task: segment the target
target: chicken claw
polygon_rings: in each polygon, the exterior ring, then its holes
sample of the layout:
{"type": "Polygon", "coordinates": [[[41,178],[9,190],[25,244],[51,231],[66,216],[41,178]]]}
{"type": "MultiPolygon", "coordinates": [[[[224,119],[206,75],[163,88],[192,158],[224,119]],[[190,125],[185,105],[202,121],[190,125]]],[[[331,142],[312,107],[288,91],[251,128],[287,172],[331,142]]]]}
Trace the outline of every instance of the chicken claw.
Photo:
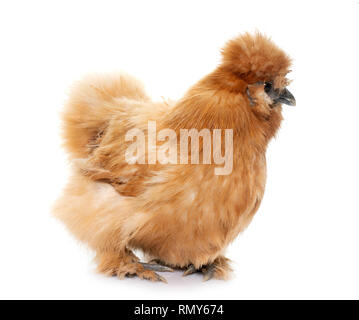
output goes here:
{"type": "Polygon", "coordinates": [[[198,271],[191,263],[184,272],[182,276],[187,276],[194,273],[198,272],[198,271]]]}
{"type": "Polygon", "coordinates": [[[216,264],[214,263],[211,264],[202,269],[203,277],[203,281],[207,281],[213,278],[215,274],[216,268],[216,264]]]}
{"type": "Polygon", "coordinates": [[[162,265],[155,263],[144,263],[140,262],[140,263],[146,270],[150,270],[160,272],[173,272],[174,270],[172,268],[162,265]]]}

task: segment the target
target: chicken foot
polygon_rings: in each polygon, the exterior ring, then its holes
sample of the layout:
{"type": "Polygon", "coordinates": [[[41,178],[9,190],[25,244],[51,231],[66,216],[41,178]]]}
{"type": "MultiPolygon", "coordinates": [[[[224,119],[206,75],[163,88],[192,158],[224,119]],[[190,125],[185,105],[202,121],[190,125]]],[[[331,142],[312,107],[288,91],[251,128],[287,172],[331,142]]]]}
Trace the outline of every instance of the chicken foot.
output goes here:
{"type": "Polygon", "coordinates": [[[167,283],[166,279],[155,272],[155,271],[162,272],[168,272],[173,271],[171,268],[157,264],[151,263],[143,263],[139,261],[138,257],[135,256],[132,251],[127,249],[121,253],[109,252],[97,253],[96,259],[98,263],[98,271],[105,274],[109,276],[116,276],[122,279],[125,277],[132,277],[136,276],[142,279],[153,281],[159,281],[167,283]]]}
{"type": "Polygon", "coordinates": [[[213,262],[203,266],[197,269],[195,267],[193,264],[188,265],[186,270],[184,271],[183,276],[187,276],[194,273],[201,272],[203,275],[203,281],[207,281],[214,278],[217,279],[227,279],[232,270],[229,264],[229,259],[228,259],[224,257],[217,257],[213,262]]]}

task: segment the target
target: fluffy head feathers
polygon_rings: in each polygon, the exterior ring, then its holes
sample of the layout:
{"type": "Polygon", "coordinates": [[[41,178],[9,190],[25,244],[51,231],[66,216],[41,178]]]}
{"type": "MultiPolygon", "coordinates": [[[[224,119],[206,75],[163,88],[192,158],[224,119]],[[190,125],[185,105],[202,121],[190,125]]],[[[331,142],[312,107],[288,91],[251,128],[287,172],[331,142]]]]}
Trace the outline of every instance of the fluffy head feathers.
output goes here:
{"type": "Polygon", "coordinates": [[[261,81],[274,81],[277,77],[282,78],[288,73],[291,62],[290,58],[267,37],[259,33],[253,34],[246,33],[238,37],[229,41],[222,50],[223,62],[223,67],[233,72],[249,84],[261,81]]]}

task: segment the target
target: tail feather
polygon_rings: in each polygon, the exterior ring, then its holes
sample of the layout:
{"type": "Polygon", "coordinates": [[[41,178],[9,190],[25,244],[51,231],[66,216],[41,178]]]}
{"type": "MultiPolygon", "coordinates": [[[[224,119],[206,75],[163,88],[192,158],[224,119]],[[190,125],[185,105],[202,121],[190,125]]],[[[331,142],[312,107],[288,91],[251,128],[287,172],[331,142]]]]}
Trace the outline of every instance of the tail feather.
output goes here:
{"type": "Polygon", "coordinates": [[[136,79],[128,75],[121,74],[112,76],[91,76],[79,82],[73,87],[71,92],[63,114],[63,129],[64,145],[66,149],[70,154],[72,158],[87,158],[92,148],[91,148],[101,136],[102,132],[106,129],[110,120],[118,111],[119,106],[115,103],[114,99],[122,97],[142,101],[150,101],[145,92],[142,84],[136,79]]]}

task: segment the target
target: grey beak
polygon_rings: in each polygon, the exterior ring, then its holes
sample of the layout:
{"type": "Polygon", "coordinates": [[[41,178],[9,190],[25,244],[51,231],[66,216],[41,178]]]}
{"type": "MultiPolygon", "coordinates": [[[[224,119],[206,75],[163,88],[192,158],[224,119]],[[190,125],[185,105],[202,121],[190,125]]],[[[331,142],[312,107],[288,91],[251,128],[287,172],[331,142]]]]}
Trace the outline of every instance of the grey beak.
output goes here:
{"type": "Polygon", "coordinates": [[[296,105],[296,101],[294,97],[288,89],[284,88],[277,97],[276,99],[275,97],[275,102],[283,103],[291,106],[295,106],[296,105]]]}

